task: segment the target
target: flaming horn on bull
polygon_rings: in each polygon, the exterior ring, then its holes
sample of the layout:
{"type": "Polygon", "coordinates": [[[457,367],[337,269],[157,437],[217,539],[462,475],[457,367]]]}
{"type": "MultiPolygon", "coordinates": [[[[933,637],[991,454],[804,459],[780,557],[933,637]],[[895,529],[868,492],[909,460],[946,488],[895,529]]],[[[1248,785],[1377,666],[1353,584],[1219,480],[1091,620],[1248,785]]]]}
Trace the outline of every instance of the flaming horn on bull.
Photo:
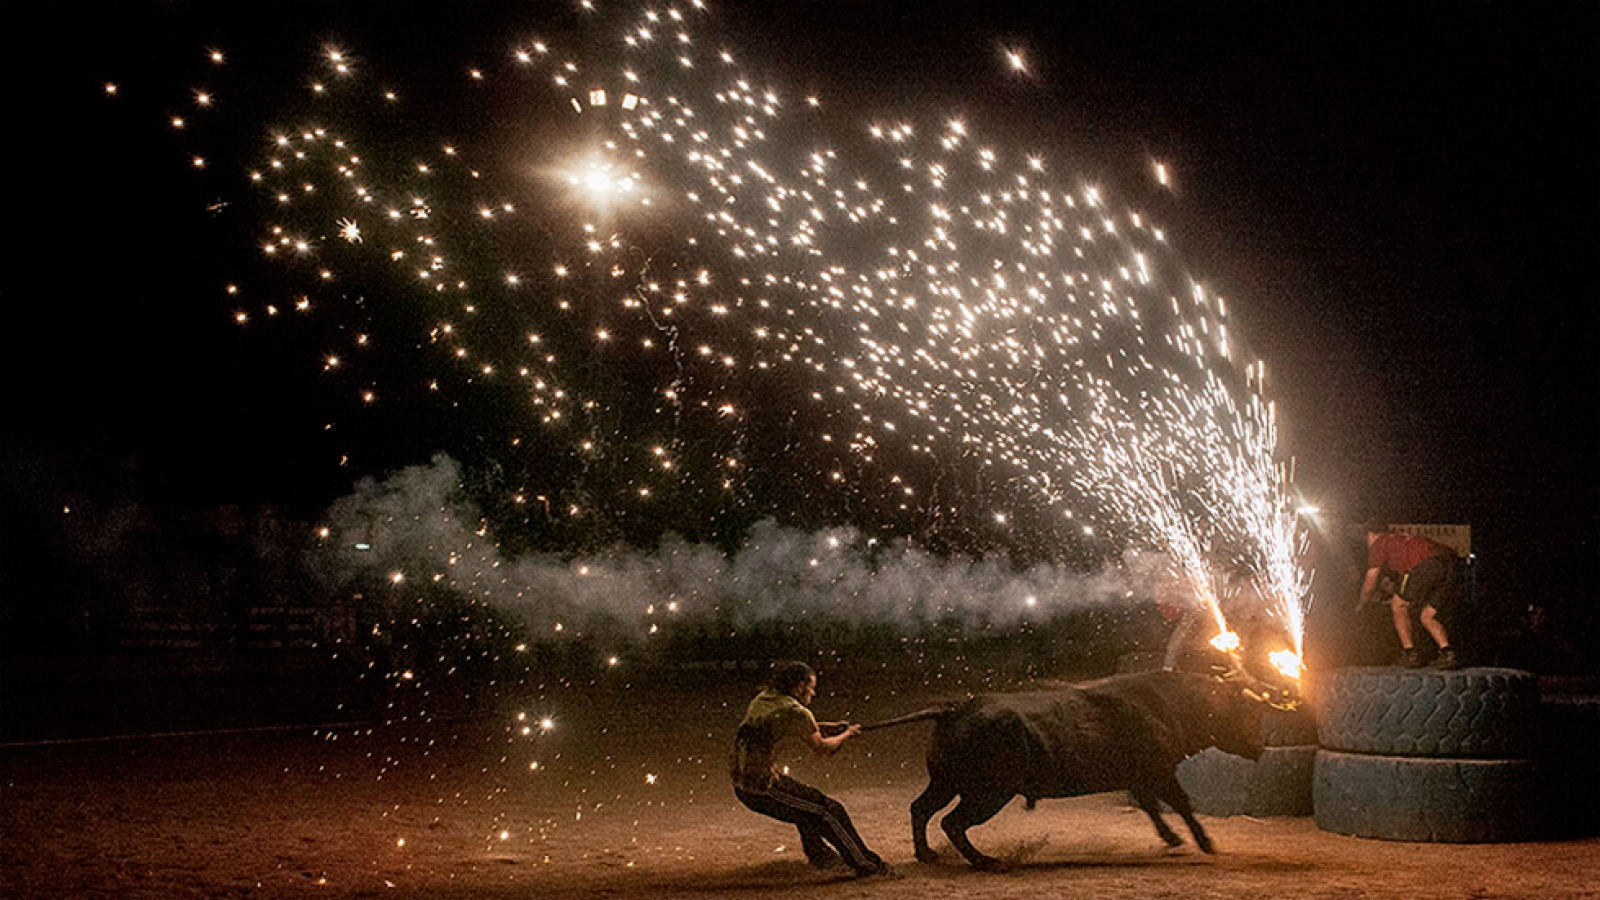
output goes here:
{"type": "MultiPolygon", "coordinates": [[[[1225,654],[1229,661],[1228,667],[1219,673],[1220,677],[1232,681],[1246,680],[1266,684],[1248,673],[1241,651],[1241,642],[1237,633],[1225,629],[1208,642],[1212,647],[1225,654]]],[[[1292,695],[1297,691],[1299,682],[1304,672],[1304,665],[1298,653],[1287,647],[1268,652],[1267,659],[1272,668],[1290,682],[1295,690],[1286,687],[1282,690],[1292,695]]],[[[1272,705],[1282,707],[1277,702],[1272,705]]]]}
{"type": "Polygon", "coordinates": [[[1297,709],[1299,704],[1298,687],[1304,668],[1299,655],[1292,650],[1285,648],[1268,652],[1267,657],[1271,667],[1290,681],[1287,685],[1274,685],[1250,673],[1244,663],[1240,639],[1235,632],[1225,629],[1209,642],[1211,646],[1224,653],[1229,661],[1228,666],[1217,672],[1217,676],[1222,681],[1241,684],[1244,695],[1268,704],[1274,708],[1285,711],[1297,709]]]}

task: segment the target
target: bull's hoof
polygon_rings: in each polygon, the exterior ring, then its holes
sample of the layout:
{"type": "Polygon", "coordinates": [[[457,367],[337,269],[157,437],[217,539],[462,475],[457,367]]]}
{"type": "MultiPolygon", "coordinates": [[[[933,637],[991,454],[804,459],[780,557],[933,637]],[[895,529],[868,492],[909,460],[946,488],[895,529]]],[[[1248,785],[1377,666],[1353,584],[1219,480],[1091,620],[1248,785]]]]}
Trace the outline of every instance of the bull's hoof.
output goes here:
{"type": "Polygon", "coordinates": [[[939,861],[939,854],[930,848],[918,848],[915,853],[915,858],[920,862],[926,864],[933,864],[939,861]]]}
{"type": "Polygon", "coordinates": [[[1170,832],[1161,836],[1167,847],[1174,848],[1181,846],[1183,842],[1182,838],[1175,833],[1170,832]]]}
{"type": "Polygon", "coordinates": [[[1211,840],[1205,837],[1197,838],[1196,843],[1201,851],[1208,854],[1214,854],[1217,852],[1211,840]]]}
{"type": "Polygon", "coordinates": [[[999,859],[983,855],[979,855],[968,860],[974,868],[980,871],[991,872],[1004,872],[1008,868],[1005,862],[999,859]]]}

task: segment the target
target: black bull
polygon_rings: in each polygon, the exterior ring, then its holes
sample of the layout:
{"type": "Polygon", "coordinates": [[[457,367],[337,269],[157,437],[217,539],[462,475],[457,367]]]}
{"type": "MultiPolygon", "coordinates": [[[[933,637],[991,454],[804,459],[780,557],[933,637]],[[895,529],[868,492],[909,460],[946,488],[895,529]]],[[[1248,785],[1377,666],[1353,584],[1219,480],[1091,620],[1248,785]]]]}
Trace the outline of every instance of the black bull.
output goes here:
{"type": "Polygon", "coordinates": [[[1038,692],[980,695],[961,703],[927,710],[867,727],[872,729],[931,719],[936,721],[927,760],[930,784],[911,805],[912,835],[917,859],[928,863],[937,857],[926,840],[929,819],[959,795],[961,803],[940,822],[951,843],[976,867],[994,867],[998,862],[977,850],[967,838],[967,830],[994,817],[1016,794],[1024,795],[1030,807],[1038,800],[1128,789],[1169,847],[1182,842],[1160,815],[1162,801],[1182,817],[1202,851],[1214,850],[1175,774],[1179,762],[1210,746],[1254,760],[1262,753],[1260,719],[1268,701],[1248,682],[1185,672],[1161,671],[1117,676],[1077,686],[1038,692]]]}

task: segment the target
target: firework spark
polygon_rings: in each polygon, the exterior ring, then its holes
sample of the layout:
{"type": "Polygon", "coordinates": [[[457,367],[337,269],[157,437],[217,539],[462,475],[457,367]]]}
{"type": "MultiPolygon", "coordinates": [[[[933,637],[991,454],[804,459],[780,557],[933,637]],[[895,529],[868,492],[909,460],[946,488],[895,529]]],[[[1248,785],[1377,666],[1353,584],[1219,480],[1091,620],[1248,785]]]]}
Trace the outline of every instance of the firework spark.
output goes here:
{"type": "MultiPolygon", "coordinates": [[[[382,59],[329,47],[309,79],[319,104],[317,123],[284,129],[241,188],[260,201],[262,253],[323,310],[350,307],[328,284],[382,277],[402,286],[428,325],[408,341],[429,348],[458,385],[516,384],[524,415],[546,441],[614,480],[615,503],[648,508],[687,493],[738,495],[753,467],[745,462],[762,409],[750,396],[779,397],[815,428],[812,478],[885,497],[878,509],[912,506],[928,473],[973,466],[993,492],[948,503],[949,513],[1011,530],[1018,518],[995,505],[1032,510],[1046,541],[1075,546],[1111,535],[1160,548],[1226,636],[1218,585],[1229,571],[1246,571],[1300,650],[1310,580],[1299,564],[1305,538],[1290,502],[1262,365],[1241,361],[1225,303],[1192,278],[1155,220],[1033,148],[1021,148],[962,119],[838,120],[824,97],[789,98],[770,75],[743,70],[716,22],[698,4],[610,17],[595,12],[575,34],[497,50],[506,68],[471,68],[469,82],[535,114],[581,154],[546,160],[441,142],[379,83],[382,59]],[[529,203],[529,168],[559,173],[570,193],[529,203]],[[333,220],[344,246],[313,236],[333,220]]],[[[544,516],[597,516],[592,498],[517,484],[515,505],[537,495],[544,516]]],[[[329,377],[357,371],[367,347],[353,343],[325,356],[329,377]]],[[[1012,71],[1028,73],[1028,59],[1016,48],[1003,50],[1012,71]]],[[[1155,162],[1154,182],[1171,187],[1169,164],[1155,162]]]]}

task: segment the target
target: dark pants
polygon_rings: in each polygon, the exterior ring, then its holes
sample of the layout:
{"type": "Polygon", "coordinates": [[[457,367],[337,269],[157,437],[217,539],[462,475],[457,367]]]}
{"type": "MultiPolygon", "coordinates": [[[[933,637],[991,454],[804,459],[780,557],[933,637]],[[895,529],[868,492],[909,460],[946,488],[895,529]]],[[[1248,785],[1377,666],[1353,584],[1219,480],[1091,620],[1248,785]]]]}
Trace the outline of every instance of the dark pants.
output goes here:
{"type": "Polygon", "coordinates": [[[1461,601],[1462,588],[1461,565],[1457,557],[1440,555],[1426,559],[1417,564],[1403,576],[1399,594],[1407,603],[1424,607],[1431,606],[1441,615],[1452,614],[1461,601]]]}
{"type": "Polygon", "coordinates": [[[884,866],[882,859],[868,848],[857,833],[843,805],[818,790],[786,776],[780,776],[762,791],[735,786],[735,792],[740,801],[753,811],[797,826],[808,861],[826,858],[829,854],[827,848],[830,844],[849,867],[859,874],[874,873],[884,866]]]}

